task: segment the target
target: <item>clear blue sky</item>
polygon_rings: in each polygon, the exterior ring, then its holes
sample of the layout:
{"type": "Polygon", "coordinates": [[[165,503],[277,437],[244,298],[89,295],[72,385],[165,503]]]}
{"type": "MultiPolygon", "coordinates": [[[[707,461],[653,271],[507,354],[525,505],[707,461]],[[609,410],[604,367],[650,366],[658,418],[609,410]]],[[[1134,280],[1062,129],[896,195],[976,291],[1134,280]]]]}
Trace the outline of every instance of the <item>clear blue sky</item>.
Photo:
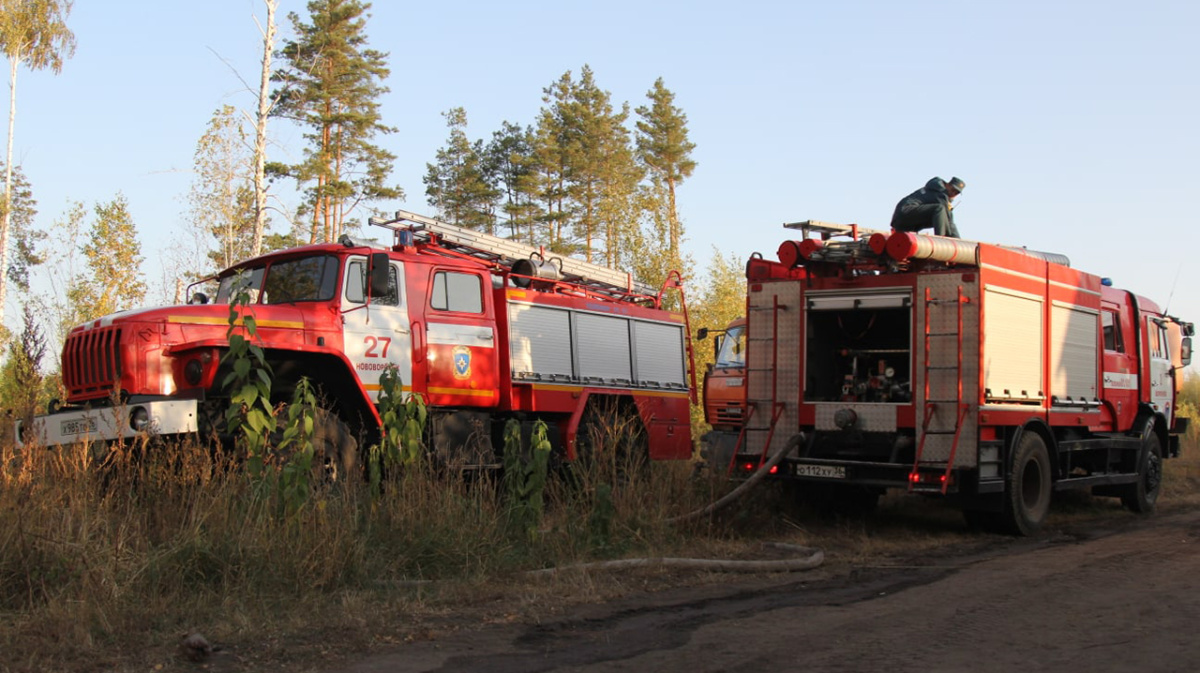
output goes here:
{"type": "MultiPolygon", "coordinates": [[[[1195,265],[1200,186],[1200,4],[1193,0],[940,2],[847,1],[797,2],[399,2],[376,0],[368,27],[372,47],[389,52],[392,72],[381,114],[400,131],[380,141],[397,156],[393,177],[409,194],[397,207],[429,213],[420,176],[448,135],[440,112],[460,105],[468,111],[470,137],[487,139],[503,120],[532,124],[541,105],[541,90],[564,73],[589,63],[601,88],[636,107],[660,75],[688,117],[698,168],[679,193],[689,249],[703,268],[716,249],[744,257],[757,250],[771,257],[785,235],[781,222],[813,218],[886,229],[895,201],[933,176],[961,176],[968,184],[955,217],[964,237],[1065,253],[1076,267],[1113,278],[1115,283],[1165,303],[1179,273],[1170,312],[1200,322],[1200,273],[1195,265]]],[[[78,39],[78,51],[59,76],[22,70],[19,77],[16,157],[34,186],[43,228],[62,215],[69,198],[92,204],[125,193],[142,236],[148,282],[156,295],[164,275],[157,252],[180,237],[195,143],[215,109],[226,102],[249,109],[254,102],[231,68],[256,81],[259,39],[252,15],[264,12],[255,0],[190,2],[78,0],[69,21],[78,39]]],[[[299,132],[276,122],[271,159],[293,160],[301,150],[299,132]]],[[[307,12],[297,0],[283,0],[281,12],[307,12]]],[[[11,324],[23,298],[11,295],[7,315],[11,324]]]]}

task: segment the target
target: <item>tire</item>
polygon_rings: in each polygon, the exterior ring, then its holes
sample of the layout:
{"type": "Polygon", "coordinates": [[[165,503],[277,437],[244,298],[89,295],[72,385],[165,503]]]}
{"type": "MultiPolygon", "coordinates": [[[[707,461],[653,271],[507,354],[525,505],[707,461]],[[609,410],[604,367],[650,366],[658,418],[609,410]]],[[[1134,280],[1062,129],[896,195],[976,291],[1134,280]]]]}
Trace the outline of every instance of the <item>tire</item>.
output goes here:
{"type": "MultiPolygon", "coordinates": [[[[334,483],[343,482],[357,474],[359,449],[357,440],[348,427],[338,416],[322,407],[318,406],[313,409],[313,434],[311,438],[313,449],[313,471],[315,483],[334,483]]],[[[278,443],[283,434],[285,413],[280,415],[279,427],[272,437],[273,443],[278,443]]],[[[284,452],[283,458],[287,458],[290,450],[284,452]]]]}
{"type": "Polygon", "coordinates": [[[1163,473],[1162,466],[1162,449],[1158,434],[1149,429],[1139,453],[1137,482],[1123,486],[1121,490],[1121,501],[1125,507],[1139,514],[1151,514],[1155,511],[1157,500],[1161,491],[1163,473]]]}
{"type": "Polygon", "coordinates": [[[637,478],[649,465],[649,449],[648,438],[641,419],[632,401],[603,396],[595,396],[590,399],[581,419],[577,436],[577,458],[582,468],[593,476],[613,484],[625,484],[637,478]]]}
{"type": "Polygon", "coordinates": [[[1050,458],[1045,442],[1036,432],[1021,432],[1021,437],[1012,454],[1003,520],[1010,533],[1021,536],[1032,536],[1041,528],[1049,511],[1052,487],[1050,458]]]}
{"type": "Polygon", "coordinates": [[[323,408],[317,407],[314,414],[314,465],[321,468],[325,478],[333,482],[344,481],[351,478],[357,473],[359,448],[357,439],[353,435],[347,425],[337,416],[323,408]]]}

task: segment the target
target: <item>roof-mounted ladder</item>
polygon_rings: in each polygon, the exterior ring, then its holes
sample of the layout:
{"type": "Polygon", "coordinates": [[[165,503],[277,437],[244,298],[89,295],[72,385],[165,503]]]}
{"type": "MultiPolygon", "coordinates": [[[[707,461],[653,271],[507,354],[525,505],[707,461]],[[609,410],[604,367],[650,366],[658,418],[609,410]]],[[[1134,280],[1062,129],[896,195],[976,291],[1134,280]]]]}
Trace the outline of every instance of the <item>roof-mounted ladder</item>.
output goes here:
{"type": "Polygon", "coordinates": [[[524,244],[402,210],[397,210],[393,219],[368,218],[369,224],[394,230],[398,243],[408,231],[418,240],[433,243],[435,235],[438,244],[450,250],[481,259],[493,261],[510,268],[521,259],[554,264],[562,272],[562,280],[606,293],[655,295],[657,288],[633,280],[630,274],[596,264],[564,256],[549,256],[542,248],[524,244]],[[404,222],[412,223],[407,226],[396,226],[404,222]]]}

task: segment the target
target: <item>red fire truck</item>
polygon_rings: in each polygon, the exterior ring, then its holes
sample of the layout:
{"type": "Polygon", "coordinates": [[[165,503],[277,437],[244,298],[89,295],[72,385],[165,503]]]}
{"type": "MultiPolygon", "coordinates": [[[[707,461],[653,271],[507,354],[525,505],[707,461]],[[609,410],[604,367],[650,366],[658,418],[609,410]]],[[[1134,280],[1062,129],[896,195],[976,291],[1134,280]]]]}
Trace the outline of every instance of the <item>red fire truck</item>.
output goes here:
{"type": "Polygon", "coordinates": [[[1066,257],[1005,246],[901,232],[873,232],[850,226],[808,221],[785,226],[802,231],[802,238],[781,244],[777,262],[754,255],[747,265],[747,418],[735,469],[752,471],[790,443],[795,447],[775,466],[777,478],[803,482],[835,501],[872,504],[887,487],[946,497],[963,508],[970,523],[1029,535],[1044,523],[1053,490],[1090,487],[1095,494],[1118,496],[1133,511],[1151,512],[1160,490],[1163,458],[1177,455],[1187,419],[1176,417],[1177,375],[1191,359],[1192,325],[1164,313],[1153,301],[1113,287],[1107,279],[1071,268],[1066,257]]]}
{"type": "Polygon", "coordinates": [[[704,340],[710,335],[714,336],[714,360],[705,373],[702,386],[705,421],[712,427],[701,439],[702,455],[712,469],[726,470],[734,453],[745,414],[745,336],[746,322],[744,316],[734,319],[724,330],[713,330],[702,328],[697,335],[698,340],[704,340]]]}
{"type": "Polygon", "coordinates": [[[421,396],[430,410],[432,448],[470,465],[495,465],[499,434],[507,419],[544,420],[551,426],[552,444],[570,460],[588,424],[615,413],[638,423],[649,459],[690,458],[689,399],[694,385],[686,313],[664,310],[662,300],[667,286],[679,288],[678,275],[661,290],[634,282],[627,274],[571,258],[550,257],[543,250],[399,210],[394,220],[370,222],[393,231],[394,244],[386,246],[344,237],[340,243],[312,245],[268,254],[239,264],[217,275],[214,302],[199,293],[189,305],[120,312],[73,328],[61,352],[66,405],[18,430],[19,438],[49,445],[137,436],[143,433],[222,435],[229,394],[220,388],[229,366],[222,363],[232,296],[241,290],[249,293],[258,336],[274,374],[273,395],[286,401],[302,376],[317,387],[323,406],[316,415],[317,446],[342,464],[353,465],[360,439],[373,442],[381,422],[376,408],[381,374],[389,365],[397,369],[405,392],[421,396]]]}

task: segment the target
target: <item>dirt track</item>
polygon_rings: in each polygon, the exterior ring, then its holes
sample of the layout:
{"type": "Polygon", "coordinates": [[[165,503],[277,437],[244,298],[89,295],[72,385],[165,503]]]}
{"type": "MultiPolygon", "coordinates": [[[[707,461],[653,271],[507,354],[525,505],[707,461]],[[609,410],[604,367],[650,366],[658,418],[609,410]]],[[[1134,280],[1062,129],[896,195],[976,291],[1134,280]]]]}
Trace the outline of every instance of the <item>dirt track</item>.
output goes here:
{"type": "Polygon", "coordinates": [[[1102,524],[1034,540],[997,539],[981,549],[904,562],[900,566],[856,568],[847,573],[822,571],[763,580],[737,580],[733,586],[688,589],[580,609],[553,623],[496,627],[410,645],[335,670],[339,673],[374,673],[412,671],[748,671],[781,670],[830,671],[1200,671],[1200,639],[1193,637],[1200,620],[1200,510],[1118,524],[1102,524]]]}

